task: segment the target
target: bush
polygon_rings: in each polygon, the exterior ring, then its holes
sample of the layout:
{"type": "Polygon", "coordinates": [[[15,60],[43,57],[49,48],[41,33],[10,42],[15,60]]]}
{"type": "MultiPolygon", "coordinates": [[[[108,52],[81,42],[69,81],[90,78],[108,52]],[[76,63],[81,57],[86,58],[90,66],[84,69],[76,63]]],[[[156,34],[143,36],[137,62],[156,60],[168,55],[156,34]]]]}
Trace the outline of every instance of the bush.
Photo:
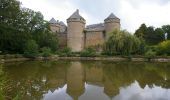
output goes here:
{"type": "Polygon", "coordinates": [[[150,61],[150,59],[155,57],[156,56],[156,52],[155,52],[150,49],[151,50],[149,50],[145,53],[145,57],[147,57],[150,61]]]}
{"type": "Polygon", "coordinates": [[[46,47],[45,47],[41,49],[42,51],[42,55],[43,57],[47,57],[51,56],[51,52],[52,52],[50,48],[46,47]]]}
{"type": "Polygon", "coordinates": [[[160,55],[170,55],[170,40],[166,40],[168,41],[164,41],[158,44],[158,49],[157,53],[160,55]]]}
{"type": "Polygon", "coordinates": [[[26,57],[33,58],[37,57],[39,52],[38,51],[38,45],[34,40],[30,40],[26,42],[28,43],[25,44],[24,55],[26,57]]]}
{"type": "Polygon", "coordinates": [[[92,57],[96,56],[96,51],[92,48],[87,48],[81,52],[80,55],[82,57],[92,57]]]}
{"type": "Polygon", "coordinates": [[[63,57],[67,56],[71,56],[72,54],[71,49],[67,47],[65,47],[65,48],[58,52],[56,53],[60,56],[63,57]]]}

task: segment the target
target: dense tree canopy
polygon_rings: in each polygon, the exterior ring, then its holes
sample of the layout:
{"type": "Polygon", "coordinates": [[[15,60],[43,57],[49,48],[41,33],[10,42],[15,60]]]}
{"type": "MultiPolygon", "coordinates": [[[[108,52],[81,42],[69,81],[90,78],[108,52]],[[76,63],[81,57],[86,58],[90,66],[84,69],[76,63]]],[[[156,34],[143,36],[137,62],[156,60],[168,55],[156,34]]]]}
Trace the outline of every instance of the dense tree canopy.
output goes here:
{"type": "Polygon", "coordinates": [[[53,35],[50,30],[48,22],[45,21],[42,14],[40,12],[36,12],[32,10],[27,8],[23,8],[20,6],[20,2],[19,2],[15,0],[1,0],[0,3],[0,51],[2,51],[4,53],[24,53],[24,47],[27,42],[27,41],[32,40],[32,39],[36,41],[40,48],[47,47],[51,48],[54,51],[56,51],[58,42],[56,36],[53,36],[53,35]]]}
{"type": "Polygon", "coordinates": [[[170,25],[163,25],[162,28],[164,32],[168,34],[168,35],[167,39],[170,40],[170,25]]]}
{"type": "Polygon", "coordinates": [[[144,24],[143,24],[138,28],[140,29],[137,29],[134,35],[144,40],[147,45],[156,45],[164,40],[164,32],[162,28],[158,28],[154,29],[155,28],[151,26],[149,27],[148,27],[144,24]]]}

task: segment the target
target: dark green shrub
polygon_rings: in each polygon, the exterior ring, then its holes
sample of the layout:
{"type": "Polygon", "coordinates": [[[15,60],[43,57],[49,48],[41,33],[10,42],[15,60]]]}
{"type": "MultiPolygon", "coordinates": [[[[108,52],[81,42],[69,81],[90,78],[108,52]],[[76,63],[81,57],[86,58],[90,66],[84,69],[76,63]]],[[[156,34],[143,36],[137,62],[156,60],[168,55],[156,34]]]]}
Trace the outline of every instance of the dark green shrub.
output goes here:
{"type": "Polygon", "coordinates": [[[82,57],[92,57],[96,56],[96,51],[92,48],[87,48],[81,52],[80,55],[82,57]]]}
{"type": "Polygon", "coordinates": [[[28,43],[25,44],[24,55],[26,57],[33,58],[37,57],[39,52],[38,51],[38,45],[34,40],[30,40],[26,42],[28,43]]]}
{"type": "Polygon", "coordinates": [[[50,52],[52,52],[50,48],[46,47],[45,47],[41,49],[42,53],[43,58],[44,57],[48,57],[51,56],[52,53],[50,52]]]}
{"type": "Polygon", "coordinates": [[[58,52],[57,53],[59,56],[64,57],[68,56],[72,56],[72,53],[70,48],[66,47],[65,48],[58,52]]]}

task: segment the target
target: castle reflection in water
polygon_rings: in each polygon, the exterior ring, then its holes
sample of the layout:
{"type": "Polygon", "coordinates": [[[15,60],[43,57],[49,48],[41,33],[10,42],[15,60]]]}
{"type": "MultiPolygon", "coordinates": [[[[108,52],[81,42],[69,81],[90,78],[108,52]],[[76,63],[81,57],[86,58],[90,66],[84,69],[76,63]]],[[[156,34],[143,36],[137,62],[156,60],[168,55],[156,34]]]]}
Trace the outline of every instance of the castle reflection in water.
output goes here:
{"type": "MultiPolygon", "coordinates": [[[[4,65],[4,71],[6,72],[7,80],[10,80],[8,84],[13,84],[12,91],[8,94],[13,95],[17,91],[21,91],[22,96],[24,100],[35,99],[40,99],[45,98],[43,99],[50,100],[49,98],[54,94],[60,93],[65,87],[65,94],[60,94],[67,97],[64,98],[70,98],[77,100],[84,95],[89,91],[96,92],[102,90],[102,94],[100,95],[106,96],[111,99],[117,96],[122,88],[126,88],[132,84],[136,81],[141,88],[145,88],[147,84],[149,88],[154,86],[154,85],[163,87],[164,88],[170,88],[170,68],[168,68],[168,64],[164,64],[158,65],[160,64],[144,63],[139,63],[111,62],[94,62],[88,61],[84,62],[72,61],[65,62],[61,61],[55,62],[35,62],[17,63],[4,65]],[[96,91],[87,89],[91,86],[93,88],[97,87],[101,89],[96,91]]],[[[88,98],[89,94],[85,96],[88,98]]],[[[65,100],[71,100],[67,99],[65,100]]]]}

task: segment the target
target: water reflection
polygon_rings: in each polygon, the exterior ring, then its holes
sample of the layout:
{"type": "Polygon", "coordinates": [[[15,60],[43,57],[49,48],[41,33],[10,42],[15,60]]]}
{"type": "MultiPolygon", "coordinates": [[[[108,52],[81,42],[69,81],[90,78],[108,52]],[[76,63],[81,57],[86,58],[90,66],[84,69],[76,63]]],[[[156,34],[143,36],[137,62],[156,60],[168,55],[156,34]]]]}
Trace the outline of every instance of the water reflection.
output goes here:
{"type": "Polygon", "coordinates": [[[165,63],[129,63],[123,62],[125,63],[101,62],[80,62],[76,61],[72,62],[66,62],[60,61],[56,62],[34,62],[16,63],[4,64],[4,73],[5,71],[8,80],[8,84],[12,84],[11,91],[8,91],[8,96],[13,97],[19,92],[21,94],[20,98],[27,100],[39,99],[50,100],[169,100],[170,96],[170,69],[169,64],[165,63]]]}

